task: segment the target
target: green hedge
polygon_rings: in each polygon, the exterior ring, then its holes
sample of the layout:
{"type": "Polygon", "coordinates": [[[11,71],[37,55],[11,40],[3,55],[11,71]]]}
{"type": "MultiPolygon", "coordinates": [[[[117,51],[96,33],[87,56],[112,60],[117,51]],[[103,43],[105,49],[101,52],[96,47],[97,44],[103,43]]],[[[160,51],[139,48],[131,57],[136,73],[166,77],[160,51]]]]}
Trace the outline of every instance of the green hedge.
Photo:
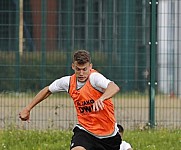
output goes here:
{"type": "MultiPolygon", "coordinates": [[[[72,53],[62,52],[45,52],[47,53],[43,54],[40,52],[25,52],[21,55],[15,52],[0,52],[0,68],[1,72],[0,77],[0,91],[22,91],[20,92],[27,91],[36,91],[49,84],[54,80],[63,76],[72,74],[73,72],[71,68],[72,58],[72,53]]],[[[103,55],[98,53],[92,55],[97,56],[92,60],[97,62],[97,67],[100,71],[105,69],[103,68],[105,67],[100,67],[104,64],[105,66],[106,58],[102,59],[103,55]]]]}
{"type": "MultiPolygon", "coordinates": [[[[0,52],[0,91],[21,91],[19,92],[28,91],[35,91],[39,90],[50,83],[57,78],[67,75],[71,75],[74,71],[71,69],[72,57],[72,53],[66,52],[49,51],[44,53],[38,52],[25,52],[21,55],[17,52],[0,52]]],[[[92,60],[93,64],[93,68],[100,72],[108,78],[115,82],[121,87],[122,91],[142,90],[146,90],[146,82],[142,74],[145,68],[144,64],[143,62],[140,66],[136,66],[129,61],[125,58],[123,59],[124,54],[120,53],[116,53],[93,51],[95,52],[91,52],[92,60]],[[128,63],[122,63],[124,59],[124,61],[128,63]],[[138,67],[138,71],[134,70],[138,67]]],[[[130,57],[136,57],[135,55],[130,57]]],[[[141,57],[138,59],[142,59],[141,57]]]]}

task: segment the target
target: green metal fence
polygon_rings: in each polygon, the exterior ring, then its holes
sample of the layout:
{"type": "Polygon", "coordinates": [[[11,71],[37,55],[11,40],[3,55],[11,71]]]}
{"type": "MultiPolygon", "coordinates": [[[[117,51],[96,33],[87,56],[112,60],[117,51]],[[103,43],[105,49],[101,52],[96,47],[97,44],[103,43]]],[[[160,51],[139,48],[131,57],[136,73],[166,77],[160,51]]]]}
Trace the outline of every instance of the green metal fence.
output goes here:
{"type": "Polygon", "coordinates": [[[22,123],[18,118],[18,113],[33,97],[39,90],[61,76],[72,74],[71,65],[71,57],[74,50],[81,49],[88,49],[91,53],[94,67],[108,78],[116,82],[121,88],[121,92],[113,98],[117,122],[122,124],[126,128],[145,128],[148,126],[154,127],[181,128],[181,123],[180,76],[181,70],[180,65],[180,41],[179,37],[181,24],[179,19],[181,3],[179,0],[94,0],[44,0],[40,1],[32,0],[1,0],[0,3],[0,95],[0,111],[1,129],[11,125],[15,125],[21,128],[34,128],[38,129],[55,128],[71,128],[76,122],[76,114],[71,99],[66,93],[53,95],[35,108],[32,112],[31,123],[22,123]]]}

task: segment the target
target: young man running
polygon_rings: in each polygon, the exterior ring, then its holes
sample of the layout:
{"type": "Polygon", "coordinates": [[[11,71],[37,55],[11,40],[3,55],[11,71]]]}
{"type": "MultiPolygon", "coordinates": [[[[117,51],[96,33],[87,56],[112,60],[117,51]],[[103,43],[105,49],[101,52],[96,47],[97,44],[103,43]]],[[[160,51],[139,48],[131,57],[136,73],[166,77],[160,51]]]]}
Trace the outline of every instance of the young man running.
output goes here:
{"type": "Polygon", "coordinates": [[[41,90],[27,106],[20,112],[19,116],[21,120],[26,121],[30,120],[30,112],[32,108],[45,99],[53,93],[64,91],[68,92],[73,100],[75,108],[76,108],[78,123],[73,130],[74,134],[72,137],[70,149],[73,150],[119,150],[121,142],[121,136],[119,135],[117,125],[114,114],[114,107],[111,98],[119,91],[119,87],[114,83],[92,68],[91,58],[89,52],[85,50],[79,50],[74,53],[73,57],[72,68],[74,70],[74,74],[70,76],[65,76],[61,78],[56,80],[48,86],[41,90]]]}

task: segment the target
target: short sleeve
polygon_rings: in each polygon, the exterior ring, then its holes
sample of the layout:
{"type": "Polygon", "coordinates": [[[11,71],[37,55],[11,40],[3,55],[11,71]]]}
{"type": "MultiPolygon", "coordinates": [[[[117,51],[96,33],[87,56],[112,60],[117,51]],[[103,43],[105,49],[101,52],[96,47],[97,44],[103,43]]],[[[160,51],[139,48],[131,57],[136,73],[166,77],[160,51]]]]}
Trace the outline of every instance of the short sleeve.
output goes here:
{"type": "Polygon", "coordinates": [[[90,82],[92,86],[100,91],[103,91],[104,88],[105,90],[110,82],[113,82],[111,81],[105,77],[101,74],[97,72],[95,72],[91,74],[90,77],[90,82]]]}
{"type": "Polygon", "coordinates": [[[49,90],[53,93],[64,91],[68,92],[70,77],[71,76],[66,76],[64,77],[63,77],[59,79],[56,80],[49,85],[49,90]]]}

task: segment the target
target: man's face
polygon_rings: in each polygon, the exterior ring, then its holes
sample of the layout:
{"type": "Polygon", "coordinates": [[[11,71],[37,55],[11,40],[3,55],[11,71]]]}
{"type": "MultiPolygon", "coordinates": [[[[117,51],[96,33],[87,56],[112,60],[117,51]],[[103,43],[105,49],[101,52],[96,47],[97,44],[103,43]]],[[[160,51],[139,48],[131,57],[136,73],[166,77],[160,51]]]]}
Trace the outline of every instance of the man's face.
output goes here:
{"type": "Polygon", "coordinates": [[[92,64],[91,64],[88,62],[84,64],[78,64],[76,60],[73,64],[72,62],[72,69],[74,70],[76,77],[79,82],[85,82],[87,79],[89,75],[92,68],[92,64]]]}

